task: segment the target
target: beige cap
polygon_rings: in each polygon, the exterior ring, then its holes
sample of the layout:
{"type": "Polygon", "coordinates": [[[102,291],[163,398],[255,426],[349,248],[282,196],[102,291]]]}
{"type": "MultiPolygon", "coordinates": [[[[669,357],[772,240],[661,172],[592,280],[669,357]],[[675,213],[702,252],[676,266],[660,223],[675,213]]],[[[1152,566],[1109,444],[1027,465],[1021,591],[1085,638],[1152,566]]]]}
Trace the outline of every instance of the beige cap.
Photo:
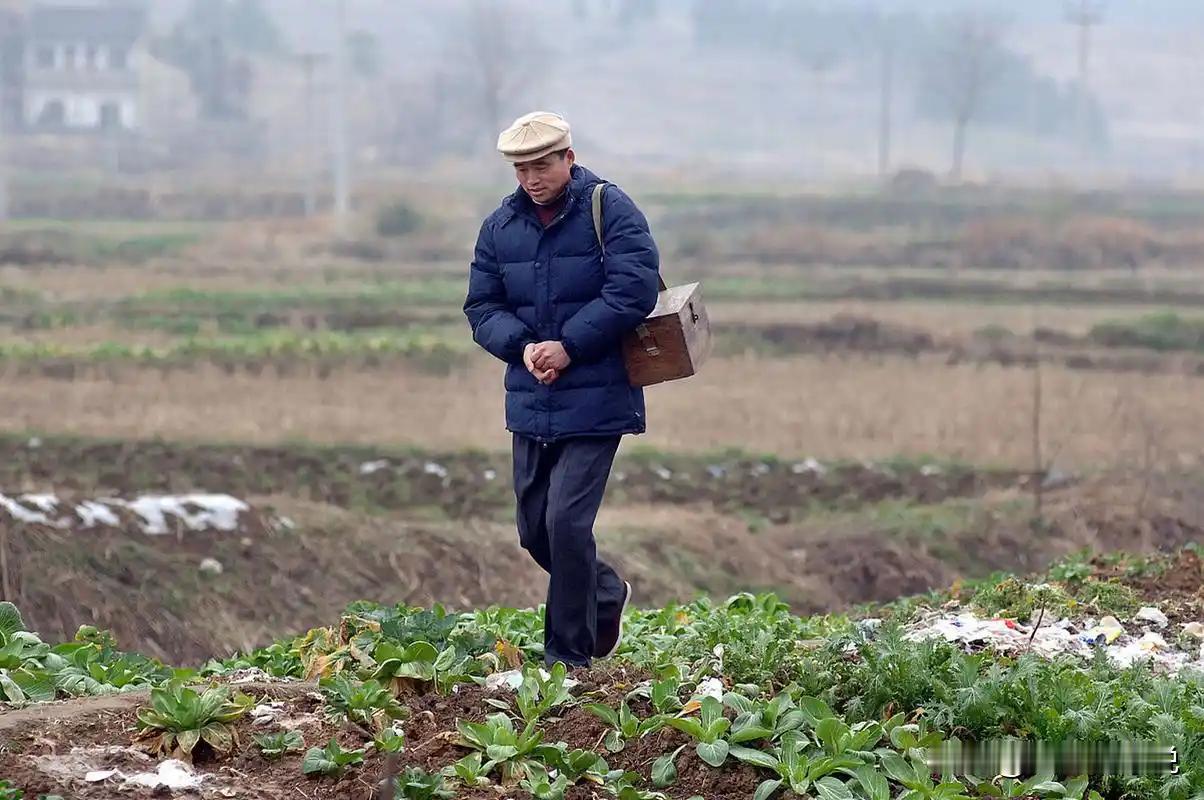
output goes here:
{"type": "Polygon", "coordinates": [[[557,114],[549,112],[533,112],[519,118],[508,128],[499,135],[497,148],[505,160],[515,163],[532,161],[571,146],[572,142],[570,125],[564,118],[557,114]]]}

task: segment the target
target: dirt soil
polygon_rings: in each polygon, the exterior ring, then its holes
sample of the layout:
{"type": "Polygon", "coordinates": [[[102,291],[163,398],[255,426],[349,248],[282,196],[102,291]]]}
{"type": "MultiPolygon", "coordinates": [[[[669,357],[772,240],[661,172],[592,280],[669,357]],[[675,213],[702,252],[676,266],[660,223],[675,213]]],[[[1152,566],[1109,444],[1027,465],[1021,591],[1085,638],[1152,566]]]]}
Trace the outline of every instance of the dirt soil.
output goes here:
{"type": "MultiPolygon", "coordinates": [[[[431,505],[452,518],[507,516],[512,513],[511,463],[508,453],[416,453],[349,447],[180,445],[152,441],[112,442],[51,438],[0,436],[0,491],[154,492],[221,491],[239,496],[281,494],[351,508],[410,510],[431,505]]],[[[908,464],[890,466],[853,464],[821,465],[758,460],[747,457],[621,456],[616,462],[608,488],[607,503],[668,503],[692,506],[705,503],[726,511],[749,511],[783,522],[815,505],[848,509],[889,499],[905,499],[925,503],[979,495],[988,489],[1015,485],[1023,478],[1014,471],[989,471],[908,464]]]]}
{"type": "MultiPolygon", "coordinates": [[[[123,789],[116,778],[86,784],[81,778],[90,770],[119,769],[128,774],[154,770],[159,762],[135,749],[137,698],[131,698],[123,707],[98,709],[86,699],[52,704],[4,729],[7,738],[0,747],[0,773],[32,796],[52,792],[79,799],[176,797],[181,800],[240,797],[273,800],[296,797],[365,800],[382,796],[377,784],[384,776],[384,758],[369,751],[362,767],[350,769],[341,780],[306,778],[301,771],[302,750],[271,762],[261,756],[252,736],[293,728],[301,732],[307,749],[336,737],[344,748],[365,747],[363,734],[331,722],[322,715],[322,701],[309,684],[258,684],[244,689],[257,698],[284,703],[270,725],[253,726],[248,718],[236,723],[238,747],[226,758],[202,749],[193,766],[205,778],[200,789],[170,793],[147,788],[123,789]]],[[[409,711],[403,728],[408,742],[400,763],[436,772],[470,752],[455,743],[455,720],[479,721],[496,710],[484,703],[485,697],[509,697],[468,684],[452,695],[420,694],[401,699],[409,711]]],[[[578,704],[543,722],[544,740],[603,753],[611,767],[635,771],[650,779],[652,761],[687,741],[682,733],[669,729],[629,744],[621,753],[607,753],[600,745],[605,725],[578,704]]],[[[701,795],[711,800],[750,797],[762,777],[752,768],[733,762],[721,769],[709,768],[688,746],[677,759],[678,781],[664,792],[675,800],[701,795]]],[[[643,676],[619,666],[605,666],[577,674],[582,683],[574,692],[580,701],[616,704],[643,676]]],[[[494,791],[483,789],[458,792],[460,798],[498,798],[494,791]]],[[[594,795],[582,785],[565,795],[574,800],[588,800],[594,795]]],[[[635,701],[633,711],[641,717],[651,712],[645,701],[635,701]]],[[[514,786],[505,796],[524,799],[530,795],[514,786]]]]}
{"type": "Polygon", "coordinates": [[[1132,588],[1144,602],[1157,605],[1166,615],[1172,624],[1204,620],[1204,562],[1197,553],[1190,550],[1181,550],[1164,561],[1154,561],[1155,569],[1134,571],[1129,564],[1106,563],[1099,555],[1091,560],[1094,577],[1104,580],[1112,579],[1132,588]]]}
{"type": "MultiPolygon", "coordinates": [[[[354,512],[334,506],[277,496],[252,499],[252,516],[263,519],[253,536],[214,531],[151,537],[136,529],[65,531],[36,526],[0,526],[8,565],[8,596],[22,609],[27,623],[49,641],[70,640],[81,623],[113,630],[122,646],[177,664],[195,665],[327,624],[354,600],[467,609],[493,604],[530,609],[543,601],[547,578],[520,547],[511,522],[424,519],[411,515],[354,512]],[[207,574],[198,567],[208,557],[223,565],[221,574],[207,574]]],[[[597,523],[599,551],[632,582],[639,607],[656,607],[702,594],[722,598],[744,590],[777,592],[798,613],[826,612],[946,587],[959,578],[983,577],[993,570],[1032,572],[1082,548],[1147,552],[1175,549],[1190,541],[1204,542],[1204,507],[1172,499],[1153,503],[1140,519],[1122,507],[1129,499],[1114,487],[1072,487],[1047,496],[1046,526],[1035,532],[1026,507],[1013,490],[1004,490],[946,530],[898,528],[897,523],[859,514],[826,515],[778,524],[752,525],[741,515],[653,504],[607,507],[597,523]]]]}

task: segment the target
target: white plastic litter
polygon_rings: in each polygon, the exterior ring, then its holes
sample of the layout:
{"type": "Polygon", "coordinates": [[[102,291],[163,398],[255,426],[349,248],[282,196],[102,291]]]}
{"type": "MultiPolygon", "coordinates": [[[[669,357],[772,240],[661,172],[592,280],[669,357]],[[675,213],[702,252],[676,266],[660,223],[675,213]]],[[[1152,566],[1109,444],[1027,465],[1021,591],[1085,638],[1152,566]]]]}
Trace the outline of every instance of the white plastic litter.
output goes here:
{"type": "Polygon", "coordinates": [[[182,523],[188,530],[215,530],[228,531],[237,530],[240,513],[248,511],[250,507],[241,500],[225,494],[191,494],[178,496],[143,495],[130,502],[115,501],[127,506],[145,520],[144,532],[153,535],[167,534],[170,530],[167,521],[169,516],[182,523]],[[186,509],[186,505],[200,507],[199,511],[191,512],[186,509]]]}
{"type": "Polygon", "coordinates": [[[100,526],[116,527],[120,525],[120,520],[111,508],[99,502],[88,500],[77,505],[75,510],[84,528],[90,528],[100,526]]]}
{"type": "Polygon", "coordinates": [[[359,473],[362,475],[370,475],[375,473],[388,467],[390,463],[386,460],[376,460],[362,463],[359,468],[359,473]]]}
{"type": "Polygon", "coordinates": [[[48,494],[28,494],[12,497],[0,494],[0,518],[6,515],[17,522],[44,525],[64,530],[76,528],[117,527],[122,524],[117,509],[128,509],[139,517],[141,530],[150,535],[161,535],[180,529],[196,531],[203,530],[233,531],[238,529],[240,516],[251,509],[243,501],[225,494],[143,495],[131,500],[119,498],[99,498],[72,504],[48,494]]]}
{"type": "Polygon", "coordinates": [[[1157,627],[1162,628],[1167,626],[1169,621],[1165,614],[1157,608],[1147,606],[1140,609],[1135,616],[1136,619],[1153,623],[1157,627]]]}
{"type": "Polygon", "coordinates": [[[812,473],[819,475],[824,474],[827,470],[822,463],[813,458],[808,458],[802,462],[794,463],[791,468],[794,474],[812,473]]]}
{"type": "Polygon", "coordinates": [[[58,499],[52,495],[42,494],[27,494],[22,497],[22,501],[27,504],[31,504],[37,507],[42,511],[46,513],[54,513],[57,507],[58,499]]]}
{"type": "Polygon", "coordinates": [[[227,684],[236,685],[265,682],[269,683],[274,682],[283,682],[285,679],[276,678],[269,675],[261,669],[257,667],[250,667],[232,671],[226,675],[227,684]]]}
{"type": "Polygon", "coordinates": [[[199,571],[204,574],[211,575],[218,575],[222,573],[224,568],[221,562],[214,558],[210,557],[206,557],[199,563],[199,571]]]}
{"type": "Polygon", "coordinates": [[[1086,641],[1090,644],[1099,644],[1101,639],[1103,643],[1110,644],[1126,633],[1123,627],[1114,616],[1108,615],[1102,618],[1097,625],[1091,627],[1086,633],[1086,641]]]}
{"type": "Polygon", "coordinates": [[[1139,660],[1148,659],[1176,671],[1189,663],[1193,659],[1186,653],[1172,650],[1159,634],[1151,631],[1146,633],[1140,638],[1109,648],[1109,657],[1120,666],[1127,667],[1139,660]]]}
{"type": "Polygon", "coordinates": [[[279,714],[287,707],[286,703],[279,701],[273,701],[266,703],[262,703],[253,708],[250,713],[253,726],[266,726],[275,722],[279,714]]]}
{"type": "Polygon", "coordinates": [[[198,787],[202,782],[202,777],[193,773],[191,767],[185,763],[174,759],[169,759],[160,764],[157,771],[152,773],[140,773],[127,777],[127,782],[155,789],[162,787],[173,789],[189,789],[198,787]]]}
{"type": "Polygon", "coordinates": [[[487,481],[494,481],[497,477],[497,472],[492,469],[488,469],[484,471],[484,479],[487,481]]]}
{"type": "Polygon", "coordinates": [[[864,634],[869,635],[875,631],[882,625],[882,618],[866,618],[857,621],[854,626],[864,634]]]}
{"type": "Polygon", "coordinates": [[[701,699],[705,697],[712,697],[718,700],[722,700],[724,695],[725,690],[722,681],[718,678],[713,677],[705,679],[699,683],[693,697],[695,699],[701,699]]]}
{"type": "Polygon", "coordinates": [[[670,470],[662,466],[657,466],[653,468],[653,472],[661,479],[666,481],[671,479],[673,474],[670,470]]]}
{"type": "Polygon", "coordinates": [[[16,500],[0,494],[0,507],[7,511],[12,518],[19,522],[38,524],[57,525],[44,513],[27,508],[16,500]]]}
{"type": "MultiPolygon", "coordinates": [[[[523,680],[522,670],[515,669],[491,674],[486,679],[485,686],[488,691],[498,691],[503,690],[516,691],[521,687],[523,680]]],[[[566,677],[564,686],[570,689],[578,685],[579,681],[572,678],[566,677]]],[[[538,672],[542,679],[547,680],[551,675],[541,667],[538,672]]]]}
{"type": "Polygon", "coordinates": [[[1169,648],[1168,644],[1158,632],[1148,631],[1138,641],[1142,649],[1151,650],[1165,650],[1169,648]]]}
{"type": "Polygon", "coordinates": [[[434,462],[427,462],[424,466],[424,472],[427,474],[435,475],[441,478],[447,478],[449,473],[447,469],[441,465],[434,462]]]}
{"type": "Polygon", "coordinates": [[[1198,652],[1185,652],[1172,646],[1157,631],[1147,631],[1138,637],[1128,634],[1115,617],[1106,616],[1097,621],[1091,618],[1044,620],[1034,633],[1032,625],[1015,620],[996,618],[981,618],[970,612],[933,611],[906,627],[905,638],[914,641],[935,637],[959,644],[969,651],[988,647],[1005,654],[1032,652],[1045,658],[1068,654],[1090,659],[1097,650],[1103,650],[1111,662],[1121,667],[1128,667],[1139,661],[1147,661],[1156,671],[1174,673],[1186,668],[1204,671],[1204,643],[1198,652]]]}
{"type": "Polygon", "coordinates": [[[170,759],[160,763],[156,771],[127,775],[118,770],[95,770],[87,772],[84,777],[84,781],[90,783],[98,783],[116,778],[123,780],[123,786],[132,784],[153,789],[165,788],[174,790],[181,789],[191,789],[199,787],[203,780],[202,776],[195,774],[189,765],[176,759],[170,759]]]}

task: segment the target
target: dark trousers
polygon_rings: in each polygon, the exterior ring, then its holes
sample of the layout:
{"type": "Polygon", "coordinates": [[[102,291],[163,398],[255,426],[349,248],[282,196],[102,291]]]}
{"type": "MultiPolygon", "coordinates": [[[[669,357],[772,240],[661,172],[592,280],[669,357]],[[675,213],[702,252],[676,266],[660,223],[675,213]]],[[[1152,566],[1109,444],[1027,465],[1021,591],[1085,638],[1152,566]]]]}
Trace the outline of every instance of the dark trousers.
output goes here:
{"type": "Polygon", "coordinates": [[[611,623],[620,614],[625,584],[613,568],[597,558],[593,527],[621,437],[576,437],[544,444],[515,433],[513,439],[514,482],[520,543],[549,575],[544,626],[545,662],[550,665],[560,660],[571,666],[588,666],[592,657],[599,624],[611,623]]]}

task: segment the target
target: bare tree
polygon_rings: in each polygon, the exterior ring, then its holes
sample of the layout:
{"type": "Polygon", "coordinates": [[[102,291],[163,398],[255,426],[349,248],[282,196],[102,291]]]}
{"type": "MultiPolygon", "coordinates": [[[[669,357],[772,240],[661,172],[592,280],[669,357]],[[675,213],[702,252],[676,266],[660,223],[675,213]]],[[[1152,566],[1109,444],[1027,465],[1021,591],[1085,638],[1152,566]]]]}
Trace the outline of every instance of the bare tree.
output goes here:
{"type": "Polygon", "coordinates": [[[953,18],[945,44],[934,53],[932,84],[945,102],[954,123],[954,135],[951,178],[960,180],[964,164],[967,130],[979,109],[983,97],[1003,66],[1003,21],[995,17],[979,13],[966,12],[953,18]]]}
{"type": "Polygon", "coordinates": [[[464,40],[469,49],[468,60],[472,73],[469,77],[476,89],[475,94],[479,103],[481,122],[492,136],[503,128],[511,116],[516,116],[514,105],[538,73],[536,68],[543,53],[541,43],[532,40],[532,33],[515,24],[524,17],[514,12],[504,0],[472,0],[464,29],[464,40]]]}

